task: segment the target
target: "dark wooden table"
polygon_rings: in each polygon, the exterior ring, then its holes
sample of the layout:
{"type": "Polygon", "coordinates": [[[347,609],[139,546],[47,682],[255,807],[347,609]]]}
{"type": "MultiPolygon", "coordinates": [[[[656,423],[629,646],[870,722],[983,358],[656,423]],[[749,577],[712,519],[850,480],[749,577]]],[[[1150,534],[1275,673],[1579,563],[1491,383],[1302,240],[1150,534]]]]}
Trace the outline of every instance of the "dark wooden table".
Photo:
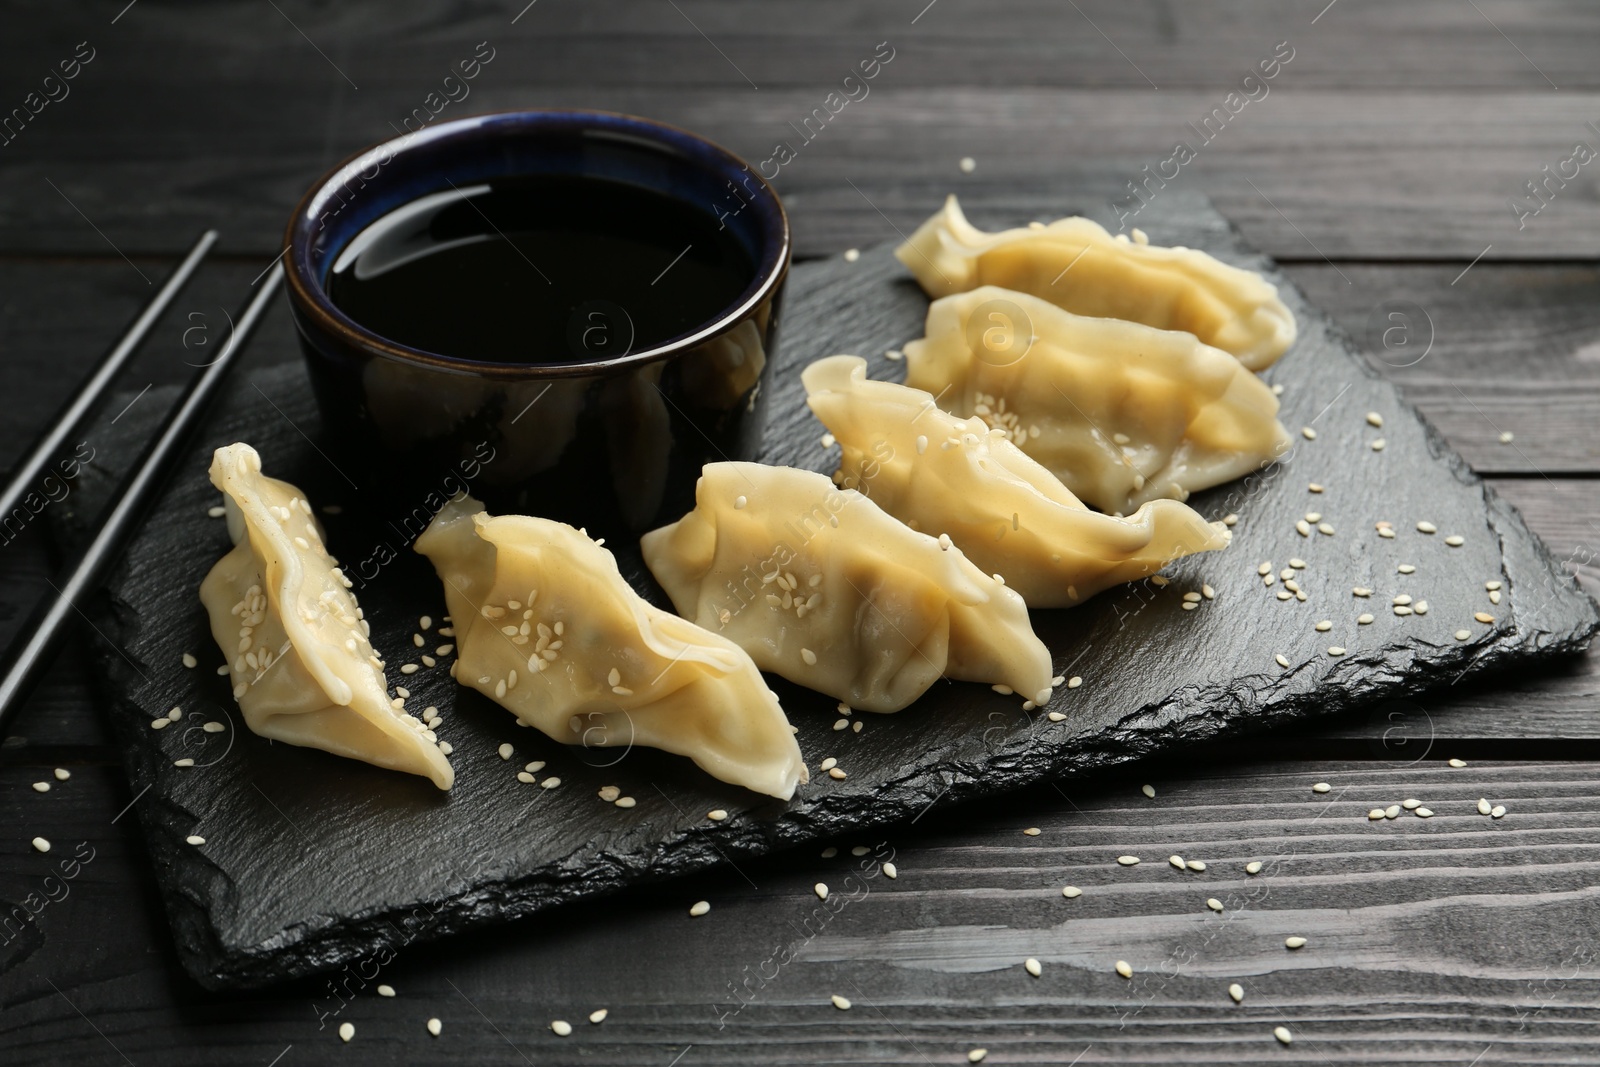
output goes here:
{"type": "MultiPolygon", "coordinates": [[[[16,457],[203,226],[223,229],[222,253],[164,322],[102,424],[145,385],[182,382],[272,256],[291,203],[318,172],[442,97],[448,67],[488,48],[494,57],[441,117],[494,108],[569,105],[632,111],[691,127],[758,161],[781,139],[801,146],[779,176],[803,258],[891,239],[957,190],[980,223],[1034,218],[1062,187],[1121,195],[1285,42],[1294,55],[1172,180],[1203,191],[1348,331],[1593,589],[1600,514],[1600,204],[1593,167],[1572,161],[1576,143],[1600,148],[1600,6],[1574,2],[1314,0],[738,3],[707,0],[308,3],[303,0],[111,1],[77,5],[7,4],[0,26],[0,115],[57,97],[0,133],[0,458],[16,457]],[[883,41],[894,53],[869,89],[804,144],[795,129],[883,41]],[[1382,348],[1380,304],[1401,299],[1421,308],[1418,363],[1382,348]],[[64,60],[77,77],[45,83],[64,60]]],[[[593,1063],[597,1064],[958,1063],[985,1047],[991,1063],[1592,1063],[1600,1060],[1600,740],[1592,660],[1390,704],[1372,714],[1184,754],[1107,779],[1064,783],[897,829],[887,837],[900,877],[821,910],[811,885],[844,877],[852,840],[831,860],[808,850],[439,945],[409,947],[380,973],[232,997],[203,994],[178,969],[119,761],[101,724],[84,654],[67,650],[0,750],[0,900],[54,894],[34,924],[0,935],[0,1064],[593,1063]],[[1367,809],[1420,797],[1437,816],[1369,826],[1367,809]],[[1169,852],[1208,861],[1196,881],[1155,876],[1169,852]],[[60,856],[93,854],[69,883],[45,883],[60,856]],[[1206,922],[1205,895],[1227,903],[1226,921],[1206,922]],[[1498,821],[1477,814],[1479,796],[1509,809],[1498,821]],[[1310,938],[1298,952],[1282,947],[1284,930],[1310,938]],[[1144,855],[1143,870],[1116,867],[1121,853],[1144,855]],[[29,847],[37,833],[57,844],[49,858],[29,847]]],[[[42,520],[0,551],[0,637],[10,636],[57,561],[42,520]]],[[[298,358],[281,305],[252,348],[256,364],[298,358]]]]}

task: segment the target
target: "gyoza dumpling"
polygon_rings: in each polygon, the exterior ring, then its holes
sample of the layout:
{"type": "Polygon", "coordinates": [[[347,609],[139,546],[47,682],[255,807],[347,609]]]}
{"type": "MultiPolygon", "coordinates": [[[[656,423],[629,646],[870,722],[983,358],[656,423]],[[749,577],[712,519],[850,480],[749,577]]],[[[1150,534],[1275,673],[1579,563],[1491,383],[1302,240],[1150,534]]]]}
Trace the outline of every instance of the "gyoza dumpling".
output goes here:
{"type": "Polygon", "coordinates": [[[1201,251],[1180,247],[1161,247],[1112,235],[1097,223],[1082,217],[1066,217],[1039,228],[1019,228],[989,234],[969,224],[952,194],[941,211],[926,221],[896,253],[929,295],[938,298],[989,284],[1026,293],[1080,315],[1123,319],[1162,329],[1187,331],[1205,343],[1233,354],[1247,367],[1258,372],[1272,365],[1295,340],[1297,324],[1274,287],[1255,273],[1227,265],[1201,251]]]}
{"type": "Polygon", "coordinates": [[[225,494],[228,529],[235,545],[210,571],[199,588],[215,639],[228,659],[233,691],[249,728],[258,735],[428,777],[442,790],[452,787],[453,770],[422,721],[392,706],[382,662],[368,640],[368,629],[345,576],[325,548],[308,500],[294,485],[264,476],[258,453],[240,442],[216,450],[210,469],[211,482],[225,494]]]}
{"type": "Polygon", "coordinates": [[[646,534],[641,541],[645,561],[681,614],[730,637],[764,669],[868,711],[891,712],[905,708],[942,676],[1005,685],[1037,704],[1049,700],[1052,663],[1047,649],[1033,633],[1022,596],[979,569],[949,542],[913,531],[858,492],[838,489],[823,475],[788,467],[725,462],[706,465],[696,488],[696,508],[678,522],[646,534]]]}
{"type": "Polygon", "coordinates": [[[867,380],[865,360],[854,356],[835,356],[812,363],[802,374],[811,410],[836,438],[842,450],[838,484],[864,493],[887,512],[926,534],[947,534],[977,567],[1001,574],[1032,608],[1071,606],[1108,587],[1155,573],[1175,558],[1227,546],[1229,534],[1221,524],[1210,524],[1186,505],[1172,500],[1149,501],[1127,519],[1088,510],[1055,476],[976,416],[965,421],[936,407],[930,393],[889,382],[867,380]]]}
{"type": "Polygon", "coordinates": [[[943,408],[961,417],[979,416],[1057,476],[1078,498],[1108,512],[1129,513],[1147,501],[1163,498],[1186,499],[1191,492],[1224,483],[1270,463],[1288,449],[1291,440],[1276,418],[1278,403],[1270,388],[1223,351],[1201,344],[1191,335],[1114,319],[1078,316],[1026,294],[987,287],[934,301],[926,317],[926,337],[904,346],[907,385],[933,394],[943,408]],[[1027,321],[1002,324],[1011,337],[1032,338],[1032,344],[1004,350],[1002,359],[985,347],[994,315],[1007,320],[1019,314],[1027,321]]]}
{"type": "Polygon", "coordinates": [[[611,553],[580,530],[552,520],[518,515],[488,517],[479,501],[466,496],[446,504],[414,547],[431,560],[443,583],[459,647],[454,676],[556,740],[593,747],[637,744],[686,756],[716,778],[785,800],[808,775],[788,720],[751,659],[732,642],[645,602],[623,579],[611,553]]]}

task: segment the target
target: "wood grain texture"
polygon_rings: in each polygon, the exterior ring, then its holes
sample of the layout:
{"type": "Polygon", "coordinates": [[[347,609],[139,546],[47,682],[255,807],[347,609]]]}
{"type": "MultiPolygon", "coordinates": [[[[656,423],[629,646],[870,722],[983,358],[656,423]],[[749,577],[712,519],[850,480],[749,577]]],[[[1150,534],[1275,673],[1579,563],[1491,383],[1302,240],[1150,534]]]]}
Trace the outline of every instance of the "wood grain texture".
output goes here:
{"type": "Polygon", "coordinates": [[[970,1047],[989,1047],[992,1062],[1151,1063],[1361,1062],[1463,1064],[1490,1048],[1482,1063],[1588,1062],[1600,1037],[1585,1020],[1600,989],[1593,943],[1600,764],[1474,762],[1459,771],[1433,759],[1413,764],[1314,761],[1147,768],[1058,790],[1045,787],[871,838],[841,838],[833,860],[807,849],[699,879],[436,946],[411,946],[363,980],[346,976],[345,1006],[320,981],[242,998],[214,998],[173,977],[167,929],[129,819],[108,823],[131,798],[115,771],[89,768],[41,796],[26,788],[48,764],[0,770],[0,819],[56,842],[46,857],[12,836],[0,841],[0,899],[24,899],[81,840],[96,851],[62,900],[42,908],[24,961],[0,975],[0,1035],[14,1064],[128,1060],[264,1064],[293,1044],[293,1062],[606,1063],[659,1067],[693,1044],[683,1064],[957,1063],[970,1047]],[[1366,811],[1417,797],[1436,815],[1370,823],[1366,811]],[[1500,821],[1476,814],[1479,796],[1509,808],[1500,821]],[[1169,854],[1205,861],[1205,873],[1174,871],[1169,854]],[[1275,1025],[1289,1026],[1297,1042],[1288,1054],[1270,1036],[1275,1025]],[[577,1032],[563,1041],[547,1030],[551,1019],[570,1019],[577,1032]],[[346,1020],[357,1028],[348,1047],[333,1032],[346,1020]],[[713,903],[702,920],[686,915],[695,899],[713,903]],[[811,891],[817,881],[831,886],[832,908],[811,891]],[[1044,964],[1039,980],[1022,971],[1027,956],[1044,964]],[[434,1015],[445,1024],[436,1041],[422,1027],[434,1015]],[[1231,981],[1247,989],[1242,1006],[1226,996],[1231,981]],[[1118,958],[1134,966],[1131,981],[1112,973],[1118,958]],[[599,1027],[583,1020],[601,1006],[611,1014],[599,1027]],[[1305,949],[1285,950],[1287,935],[1308,937],[1305,949]],[[854,1002],[848,1013],[829,1005],[833,993],[854,1002]],[[375,996],[376,982],[393,984],[397,998],[375,996]],[[1141,856],[1139,867],[1117,866],[1122,854],[1141,856]],[[1063,899],[1064,884],[1082,887],[1080,899],[1063,899]]]}

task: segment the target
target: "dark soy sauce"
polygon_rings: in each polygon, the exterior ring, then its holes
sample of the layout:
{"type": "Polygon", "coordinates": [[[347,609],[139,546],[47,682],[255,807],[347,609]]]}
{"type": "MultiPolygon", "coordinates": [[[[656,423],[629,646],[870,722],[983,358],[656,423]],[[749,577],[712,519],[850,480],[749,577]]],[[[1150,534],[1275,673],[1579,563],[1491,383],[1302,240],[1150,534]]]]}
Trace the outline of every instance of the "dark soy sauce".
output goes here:
{"type": "Polygon", "coordinates": [[[754,277],[754,265],[746,251],[706,208],[648,189],[607,179],[548,175],[496,180],[428,196],[397,209],[365,228],[338,257],[326,283],[332,302],[363,327],[399,344],[447,356],[478,361],[529,364],[567,362],[614,357],[653,346],[701,327],[729,308],[754,277]]]}

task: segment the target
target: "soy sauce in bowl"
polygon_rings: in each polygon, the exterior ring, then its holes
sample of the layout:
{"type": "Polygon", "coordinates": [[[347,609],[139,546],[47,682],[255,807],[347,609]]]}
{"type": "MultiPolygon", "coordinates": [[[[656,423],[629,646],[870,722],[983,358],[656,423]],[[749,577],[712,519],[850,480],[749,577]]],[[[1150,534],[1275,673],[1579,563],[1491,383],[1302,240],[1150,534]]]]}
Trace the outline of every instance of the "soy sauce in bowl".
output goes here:
{"type": "Polygon", "coordinates": [[[732,232],[698,204],[625,182],[587,176],[544,174],[495,179],[448,189],[405,204],[364,227],[339,254],[324,283],[332,303],[361,325],[399,344],[463,360],[526,365],[575,362],[654,347],[694,330],[731,306],[754,278],[756,265],[732,232]]]}

